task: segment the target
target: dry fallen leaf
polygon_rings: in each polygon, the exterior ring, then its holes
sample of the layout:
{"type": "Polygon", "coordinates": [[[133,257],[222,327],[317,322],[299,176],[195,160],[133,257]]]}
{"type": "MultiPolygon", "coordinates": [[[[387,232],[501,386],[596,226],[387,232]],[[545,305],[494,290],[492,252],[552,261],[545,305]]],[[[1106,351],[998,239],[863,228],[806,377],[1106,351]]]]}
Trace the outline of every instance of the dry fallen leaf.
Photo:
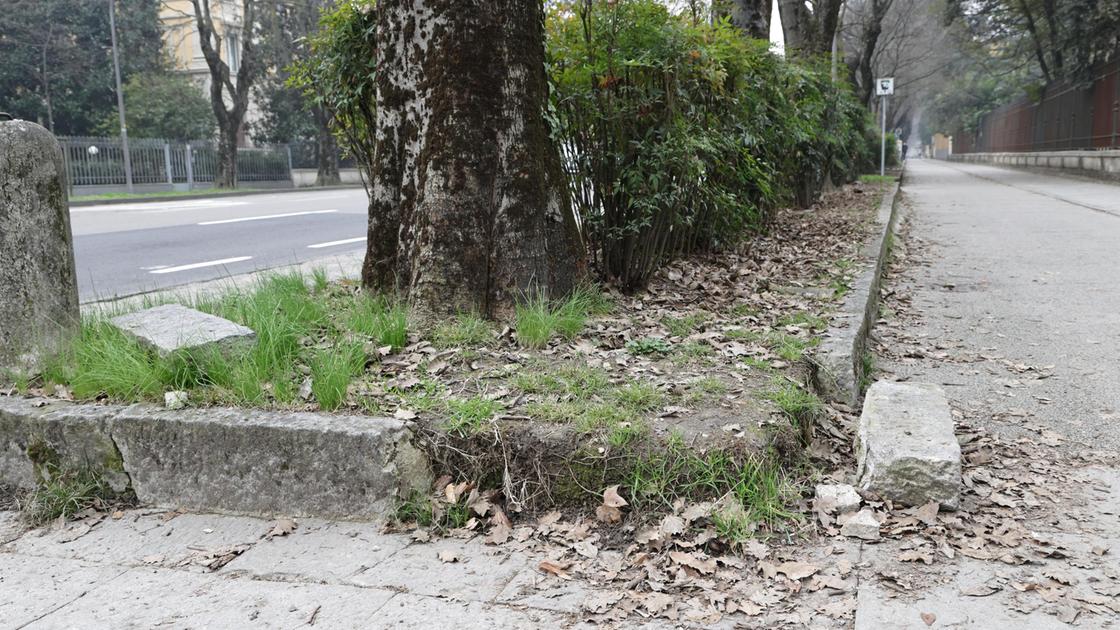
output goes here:
{"type": "Polygon", "coordinates": [[[936,620],[936,615],[932,613],[924,612],[920,614],[922,620],[927,626],[931,626],[936,620]]]}
{"type": "Polygon", "coordinates": [[[296,529],[297,525],[295,521],[287,518],[283,518],[276,521],[273,526],[264,536],[264,538],[270,540],[275,537],[280,537],[289,535],[296,529]]]}
{"type": "Polygon", "coordinates": [[[618,485],[614,485],[605,489],[603,493],[603,505],[610,507],[619,508],[627,506],[628,502],[619,495],[618,490],[620,486],[618,485]]]}
{"type": "Polygon", "coordinates": [[[785,562],[775,568],[778,573],[783,573],[791,580],[797,581],[813,575],[819,571],[820,567],[812,564],[800,562],[785,562]]]}
{"type": "Polygon", "coordinates": [[[568,566],[566,563],[562,564],[555,561],[548,560],[544,560],[537,566],[541,571],[569,581],[571,577],[565,570],[568,566]]]}
{"type": "Polygon", "coordinates": [[[673,551],[668,554],[672,560],[678,564],[692,568],[704,574],[711,574],[717,569],[717,561],[713,559],[701,559],[694,555],[679,551],[673,551]]]}

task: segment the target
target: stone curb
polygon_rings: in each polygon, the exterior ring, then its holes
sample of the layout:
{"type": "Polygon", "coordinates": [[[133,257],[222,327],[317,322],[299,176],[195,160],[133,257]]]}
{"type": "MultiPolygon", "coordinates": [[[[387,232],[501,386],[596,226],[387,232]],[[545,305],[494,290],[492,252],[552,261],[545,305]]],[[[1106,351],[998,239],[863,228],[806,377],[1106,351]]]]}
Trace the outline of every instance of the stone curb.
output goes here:
{"type": "Polygon", "coordinates": [[[278,515],[348,519],[375,519],[389,515],[401,498],[430,489],[432,477],[426,455],[413,444],[413,425],[390,418],[218,408],[169,411],[149,405],[116,406],[86,405],[39,399],[0,396],[0,483],[26,488],[34,487],[41,466],[51,462],[63,469],[90,469],[101,473],[117,492],[132,491],[142,504],[261,516],[278,515]]]}
{"type": "Polygon", "coordinates": [[[876,220],[876,233],[864,246],[863,255],[874,263],[857,277],[839,312],[840,320],[833,323],[819,348],[810,360],[814,387],[826,399],[858,408],[861,400],[861,381],[864,375],[862,358],[866,347],[866,339],[878,314],[880,283],[889,256],[892,240],[897,227],[899,193],[904,174],[904,170],[899,179],[883,197],[876,220]]]}
{"type": "Polygon", "coordinates": [[[258,189],[251,190],[205,193],[194,195],[181,195],[145,196],[130,198],[120,198],[93,200],[69,201],[69,207],[78,207],[134,203],[147,203],[232,197],[268,194],[280,194],[361,188],[361,185],[334,185],[318,187],[314,186],[298,188],[258,189]]]}

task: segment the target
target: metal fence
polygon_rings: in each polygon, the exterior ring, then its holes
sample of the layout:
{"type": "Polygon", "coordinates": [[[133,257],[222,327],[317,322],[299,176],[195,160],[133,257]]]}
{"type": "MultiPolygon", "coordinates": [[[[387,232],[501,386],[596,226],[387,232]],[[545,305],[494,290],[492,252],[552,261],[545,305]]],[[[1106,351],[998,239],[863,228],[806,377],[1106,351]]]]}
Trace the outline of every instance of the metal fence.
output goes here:
{"type": "MultiPolygon", "coordinates": [[[[133,182],[140,185],[160,185],[192,187],[196,184],[207,184],[214,181],[218,162],[217,149],[211,141],[172,142],[159,139],[129,138],[129,145],[133,182]]],[[[63,149],[70,186],[122,186],[126,184],[123,149],[119,138],[95,137],[63,137],[58,138],[63,149]]],[[[282,182],[291,180],[291,152],[286,145],[257,148],[239,148],[237,155],[238,180],[242,182],[282,182]]]]}
{"type": "Polygon", "coordinates": [[[1115,62],[1098,69],[1088,85],[1060,81],[1046,87],[1040,100],[1024,98],[999,108],[984,117],[975,132],[959,130],[953,136],[953,153],[1120,149],[1120,62],[1115,62]]]}

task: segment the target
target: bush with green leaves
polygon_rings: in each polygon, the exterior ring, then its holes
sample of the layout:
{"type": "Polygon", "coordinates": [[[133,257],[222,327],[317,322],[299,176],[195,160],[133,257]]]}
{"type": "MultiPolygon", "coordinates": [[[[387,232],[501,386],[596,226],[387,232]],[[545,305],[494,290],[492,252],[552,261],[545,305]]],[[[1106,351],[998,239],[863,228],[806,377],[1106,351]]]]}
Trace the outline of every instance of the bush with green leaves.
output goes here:
{"type": "Polygon", "coordinates": [[[709,23],[673,13],[657,0],[620,0],[616,2],[560,2],[552,4],[548,24],[549,63],[555,89],[550,115],[568,167],[572,195],[598,269],[626,290],[640,289],[658,267],[675,257],[731,246],[751,230],[761,229],[769,211],[786,202],[812,203],[827,177],[850,179],[867,165],[864,135],[868,115],[846,88],[832,83],[826,68],[810,63],[790,63],[769,51],[766,43],[746,39],[726,20],[709,23]]]}

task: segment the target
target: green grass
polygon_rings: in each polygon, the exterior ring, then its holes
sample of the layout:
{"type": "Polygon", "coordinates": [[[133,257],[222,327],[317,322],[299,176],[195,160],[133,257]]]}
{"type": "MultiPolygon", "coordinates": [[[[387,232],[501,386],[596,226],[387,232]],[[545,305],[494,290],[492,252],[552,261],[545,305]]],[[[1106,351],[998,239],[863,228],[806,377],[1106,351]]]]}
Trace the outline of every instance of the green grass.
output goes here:
{"type": "MultiPolygon", "coordinates": [[[[749,454],[735,454],[722,450],[700,453],[685,446],[680,438],[672,439],[667,447],[639,458],[627,476],[626,487],[630,489],[631,503],[638,509],[671,508],[676,500],[730,495],[739,502],[746,523],[763,522],[771,525],[783,520],[794,518],[794,512],[787,506],[796,498],[796,492],[777,464],[769,459],[749,454]]],[[[731,530],[730,523],[725,522],[725,527],[731,530]]]]}
{"type": "Polygon", "coordinates": [[[688,402],[695,404],[712,397],[722,395],[728,392],[729,388],[725,382],[717,378],[711,377],[701,377],[686,383],[690,393],[687,398],[688,402]]]}
{"type": "Polygon", "coordinates": [[[786,416],[793,426],[799,429],[803,441],[808,442],[814,422],[823,409],[823,405],[820,399],[813,393],[795,383],[776,376],[772,382],[772,388],[764,393],[765,398],[776,404],[781,412],[786,416]]]}
{"type": "Polygon", "coordinates": [[[591,288],[578,288],[565,300],[557,302],[548,299],[541,293],[535,294],[516,306],[515,313],[515,330],[518,342],[526,348],[537,349],[543,348],[556,336],[569,341],[583,330],[588,315],[607,313],[611,306],[609,300],[600,292],[591,288]]]}
{"type": "Polygon", "coordinates": [[[365,355],[360,345],[354,344],[342,344],[333,348],[320,350],[311,362],[312,393],[322,409],[328,411],[336,410],[346,402],[347,390],[353,376],[360,373],[364,369],[365,355]]]}
{"type": "Polygon", "coordinates": [[[783,326],[796,326],[810,328],[808,329],[822,331],[828,328],[828,319],[819,315],[811,313],[807,311],[800,311],[796,313],[784,316],[778,320],[778,325],[783,326]]]}
{"type": "Polygon", "coordinates": [[[666,316],[661,321],[662,325],[670,332],[671,336],[682,337],[686,337],[699,329],[710,317],[705,313],[694,313],[681,317],[666,316]]]}
{"type": "Polygon", "coordinates": [[[874,381],[874,373],[876,368],[874,355],[870,351],[865,349],[861,356],[861,367],[859,384],[861,393],[866,391],[874,381]]]}
{"type": "Polygon", "coordinates": [[[724,336],[732,340],[738,340],[753,343],[759,343],[767,347],[783,360],[793,363],[800,360],[809,349],[818,345],[820,341],[819,337],[812,337],[804,338],[776,331],[762,332],[745,329],[724,331],[724,336]]]}
{"type": "Polygon", "coordinates": [[[494,341],[494,332],[490,324],[476,314],[466,313],[458,316],[452,320],[440,323],[432,332],[432,344],[441,349],[486,346],[494,341]]]}
{"type": "Polygon", "coordinates": [[[61,471],[52,466],[47,466],[46,478],[41,480],[37,485],[20,503],[22,518],[33,527],[49,523],[61,518],[65,520],[88,508],[100,508],[114,499],[114,494],[108,484],[97,474],[89,470],[71,471],[61,471]]]}
{"type": "Polygon", "coordinates": [[[606,390],[610,385],[608,374],[604,370],[572,363],[552,369],[547,369],[539,365],[527,367],[513,377],[513,385],[524,393],[531,394],[545,394],[585,400],[606,390]]]}
{"type": "Polygon", "coordinates": [[[347,325],[349,329],[371,338],[380,346],[391,346],[393,351],[398,351],[408,344],[408,309],[403,303],[389,301],[387,298],[362,295],[355,299],[350,309],[347,325]]]}
{"type": "Polygon", "coordinates": [[[666,397],[665,393],[649,382],[633,381],[612,391],[612,397],[615,403],[634,412],[648,412],[662,407],[665,403],[666,397]]]}
{"type": "Polygon", "coordinates": [[[898,180],[896,177],[892,175],[865,174],[860,176],[859,181],[863,183],[871,184],[892,183],[898,180]]]}
{"type": "Polygon", "coordinates": [[[463,437],[475,434],[502,409],[502,405],[497,401],[479,397],[474,397],[466,399],[452,399],[447,401],[447,416],[446,429],[463,437]]]}

